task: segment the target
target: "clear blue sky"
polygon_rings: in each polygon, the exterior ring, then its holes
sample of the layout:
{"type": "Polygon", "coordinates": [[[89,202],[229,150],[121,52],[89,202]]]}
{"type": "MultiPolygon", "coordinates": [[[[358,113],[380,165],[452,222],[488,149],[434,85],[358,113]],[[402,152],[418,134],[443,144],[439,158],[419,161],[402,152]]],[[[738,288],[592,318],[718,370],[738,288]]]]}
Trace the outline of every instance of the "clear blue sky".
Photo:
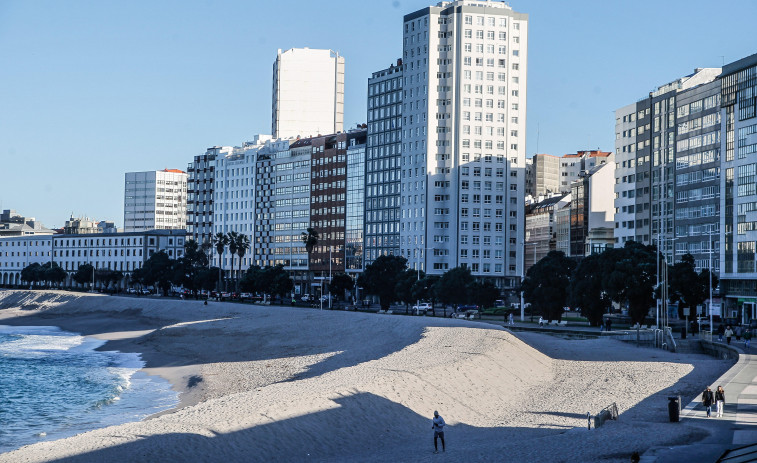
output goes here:
{"type": "MultiPolygon", "coordinates": [[[[435,3],[422,0],[329,1],[321,2],[287,0],[269,1],[49,1],[0,0],[0,207],[33,216],[49,226],[61,226],[70,213],[123,223],[123,180],[125,172],[171,168],[185,169],[192,157],[215,145],[238,145],[258,133],[270,133],[272,63],[278,48],[305,47],[335,49],[346,58],[345,126],[365,121],[367,79],[371,72],[389,66],[401,53],[401,28],[403,15],[435,3]]],[[[750,0],[718,2],[694,0],[617,2],[580,0],[568,1],[512,0],[513,10],[530,14],[527,149],[529,156],[537,151],[557,155],[589,148],[614,149],[614,110],[645,96],[650,89],[692,72],[695,67],[717,67],[757,52],[757,2],[750,0]]]]}

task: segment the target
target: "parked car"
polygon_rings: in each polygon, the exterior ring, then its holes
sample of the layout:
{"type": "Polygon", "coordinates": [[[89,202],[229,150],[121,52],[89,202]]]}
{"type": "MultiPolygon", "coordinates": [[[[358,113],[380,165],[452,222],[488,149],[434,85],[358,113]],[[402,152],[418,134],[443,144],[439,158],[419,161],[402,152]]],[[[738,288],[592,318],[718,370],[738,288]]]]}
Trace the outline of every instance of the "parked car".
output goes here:
{"type": "Polygon", "coordinates": [[[424,315],[433,310],[432,304],[428,303],[421,303],[418,305],[414,305],[412,308],[412,313],[415,315],[424,315]]]}
{"type": "Polygon", "coordinates": [[[311,296],[308,294],[303,294],[300,299],[303,302],[307,302],[311,301],[311,296]]]}

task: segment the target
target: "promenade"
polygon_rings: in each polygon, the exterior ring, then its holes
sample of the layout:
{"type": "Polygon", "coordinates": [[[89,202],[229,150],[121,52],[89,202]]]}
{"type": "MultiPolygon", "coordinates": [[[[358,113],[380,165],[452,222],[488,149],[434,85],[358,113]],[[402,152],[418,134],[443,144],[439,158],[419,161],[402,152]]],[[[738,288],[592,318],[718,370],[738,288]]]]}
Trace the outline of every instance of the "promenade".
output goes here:
{"type": "MultiPolygon", "coordinates": [[[[726,392],[726,402],[723,417],[717,419],[714,407],[711,418],[707,418],[705,409],[701,404],[701,393],[695,397],[682,397],[683,409],[678,423],[670,423],[670,426],[685,426],[697,429],[709,435],[700,441],[672,446],[651,448],[641,456],[640,463],[715,463],[727,450],[751,444],[757,444],[757,347],[753,345],[746,349],[743,340],[737,342],[734,337],[729,347],[739,353],[739,359],[737,363],[713,383],[709,385],[714,392],[721,385],[726,392]]],[[[565,327],[549,325],[542,328],[533,323],[515,321],[515,325],[509,325],[501,320],[483,319],[482,321],[507,327],[519,331],[542,331],[554,334],[583,334],[589,336],[611,335],[634,330],[620,328],[610,332],[602,332],[596,327],[590,327],[584,324],[569,324],[565,327]]],[[[739,462],[757,461],[757,452],[752,459],[738,459],[739,462]]],[[[715,344],[726,345],[725,341],[719,342],[715,336],[715,344]]],[[[689,342],[695,341],[689,335],[689,342]]],[[[702,391],[708,385],[702,384],[702,391]]]]}

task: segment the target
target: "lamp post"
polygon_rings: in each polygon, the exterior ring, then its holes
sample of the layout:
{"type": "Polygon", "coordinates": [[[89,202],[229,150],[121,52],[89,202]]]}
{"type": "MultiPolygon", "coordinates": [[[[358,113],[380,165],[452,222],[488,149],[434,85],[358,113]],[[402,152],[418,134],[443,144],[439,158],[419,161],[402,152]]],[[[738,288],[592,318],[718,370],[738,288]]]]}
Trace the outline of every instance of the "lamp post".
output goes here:
{"type": "Polygon", "coordinates": [[[523,264],[521,270],[521,278],[520,285],[521,283],[520,298],[520,320],[521,322],[525,321],[524,302],[524,293],[522,288],[523,282],[525,278],[525,269],[526,245],[532,245],[534,250],[534,265],[536,262],[536,242],[530,242],[522,241],[521,243],[523,247],[522,251],[523,257],[523,264]]]}
{"type": "Polygon", "coordinates": [[[710,343],[713,339],[713,330],[712,291],[712,250],[713,246],[712,237],[712,224],[710,224],[709,229],[709,293],[709,302],[708,307],[710,322],[710,343]]]}
{"type": "MultiPolygon", "coordinates": [[[[420,254],[418,263],[417,268],[417,281],[420,281],[420,259],[422,259],[423,251],[425,250],[429,250],[434,249],[436,248],[427,248],[423,247],[425,248],[419,248],[420,250],[420,254]]],[[[416,304],[416,309],[420,307],[420,302],[418,298],[416,304]]]]}

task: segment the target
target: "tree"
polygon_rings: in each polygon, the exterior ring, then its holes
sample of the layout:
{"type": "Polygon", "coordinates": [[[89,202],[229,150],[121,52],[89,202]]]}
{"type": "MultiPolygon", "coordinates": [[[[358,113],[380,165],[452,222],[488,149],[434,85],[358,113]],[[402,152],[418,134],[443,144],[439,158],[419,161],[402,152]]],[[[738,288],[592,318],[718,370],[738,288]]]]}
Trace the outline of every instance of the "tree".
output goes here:
{"type": "Polygon", "coordinates": [[[44,270],[39,263],[32,263],[22,269],[21,274],[21,279],[26,282],[32,285],[41,281],[43,281],[44,275],[44,270]]]}
{"type": "Polygon", "coordinates": [[[217,283],[218,283],[219,269],[215,267],[205,268],[198,271],[195,276],[199,289],[209,291],[216,287],[217,283]]]}
{"type": "Polygon", "coordinates": [[[212,242],[212,238],[211,236],[211,240],[204,240],[200,247],[201,247],[202,252],[206,255],[207,264],[209,267],[211,261],[210,254],[210,250],[211,250],[213,246],[212,242]]]}
{"type": "Polygon", "coordinates": [[[258,266],[250,266],[241,280],[240,285],[242,290],[246,292],[268,294],[282,296],[286,295],[292,291],[293,283],[287,272],[284,269],[283,265],[280,264],[275,266],[262,268],[258,266]]]}
{"type": "Polygon", "coordinates": [[[237,247],[239,234],[235,231],[232,231],[227,234],[227,244],[231,258],[230,273],[231,278],[236,280],[233,271],[234,257],[237,251],[237,247]]]}
{"type": "Polygon", "coordinates": [[[293,282],[286,271],[284,269],[283,265],[280,264],[275,266],[265,268],[263,274],[263,283],[270,294],[283,297],[291,292],[293,287],[293,282]]]}
{"type": "Polygon", "coordinates": [[[58,264],[54,262],[50,262],[44,266],[44,280],[50,283],[55,283],[58,285],[65,281],[67,274],[65,270],[58,264]]]}
{"type": "Polygon", "coordinates": [[[444,304],[458,305],[462,305],[469,302],[469,289],[474,280],[469,268],[460,267],[456,267],[444,273],[434,285],[433,290],[437,298],[444,304]]]}
{"type": "Polygon", "coordinates": [[[84,285],[93,281],[93,277],[94,267],[90,264],[86,263],[79,266],[77,270],[73,276],[74,281],[80,284],[84,285]]]}
{"type": "Polygon", "coordinates": [[[624,247],[606,250],[602,255],[605,259],[602,272],[603,276],[602,284],[605,291],[612,300],[622,304],[627,304],[632,322],[642,324],[654,302],[653,293],[656,277],[657,254],[655,246],[648,246],[632,241],[627,241],[624,247]]]}
{"type": "Polygon", "coordinates": [[[411,288],[411,300],[419,301],[422,300],[430,300],[433,306],[436,300],[436,296],[434,291],[435,285],[439,279],[439,277],[435,275],[425,275],[421,271],[421,279],[414,282],[411,288]]]}
{"type": "Polygon", "coordinates": [[[538,310],[549,320],[560,320],[567,301],[568,289],[572,272],[576,264],[561,251],[550,251],[545,257],[529,268],[522,285],[525,299],[530,302],[533,308],[538,310]]]}
{"type": "Polygon", "coordinates": [[[218,274],[218,287],[217,289],[220,293],[221,289],[221,284],[223,280],[222,269],[223,265],[222,258],[224,250],[228,243],[228,238],[226,234],[219,232],[213,236],[213,242],[219,259],[218,274]]]}
{"type": "Polygon", "coordinates": [[[164,295],[170,290],[171,285],[176,278],[176,274],[173,260],[169,258],[165,251],[160,251],[151,255],[142,268],[143,275],[142,277],[145,284],[155,286],[161,289],[164,295]]]}
{"type": "Polygon", "coordinates": [[[395,290],[398,300],[405,303],[407,315],[409,312],[409,304],[410,304],[417,300],[414,297],[412,289],[414,284],[419,281],[418,278],[420,273],[411,269],[405,269],[399,277],[395,286],[395,290]]]}
{"type": "MultiPolygon", "coordinates": [[[[238,262],[238,266],[239,270],[237,275],[240,276],[242,271],[241,270],[242,262],[243,258],[247,251],[250,247],[250,241],[247,235],[243,234],[239,234],[236,238],[236,253],[239,257],[238,262]]],[[[236,289],[238,293],[239,287],[238,279],[236,289]]]]}
{"type": "Polygon", "coordinates": [[[366,267],[361,277],[362,286],[367,293],[378,296],[382,310],[388,310],[391,303],[398,300],[396,291],[395,290],[397,283],[406,267],[406,260],[404,257],[391,255],[382,255],[366,267]]]}
{"type": "Polygon", "coordinates": [[[581,315],[587,318],[591,326],[598,326],[602,324],[602,318],[604,314],[610,306],[610,301],[603,291],[602,283],[603,261],[606,258],[601,254],[593,254],[582,259],[573,273],[571,279],[568,302],[571,307],[580,308],[581,315]]]}
{"type": "MultiPolygon", "coordinates": [[[[681,261],[668,267],[668,278],[669,284],[668,289],[669,301],[679,304],[679,317],[684,319],[684,308],[689,307],[691,316],[696,313],[696,307],[709,298],[709,270],[703,269],[698,275],[696,272],[696,266],[694,257],[688,253],[682,256],[681,261]]],[[[713,287],[717,286],[718,281],[717,277],[713,275],[713,287]]]]}
{"type": "Polygon", "coordinates": [[[354,283],[351,277],[344,273],[340,273],[333,275],[332,280],[329,286],[329,292],[335,296],[339,300],[344,299],[345,292],[350,289],[354,287],[354,283]]]}
{"type": "MultiPolygon", "coordinates": [[[[175,262],[176,276],[176,280],[179,282],[195,296],[198,289],[203,286],[201,278],[208,278],[208,273],[204,270],[207,270],[208,260],[207,256],[204,250],[195,240],[190,239],[185,242],[183,256],[175,262]]],[[[211,280],[216,281],[215,276],[211,280]]]]}
{"type": "Polygon", "coordinates": [[[496,301],[500,296],[500,291],[492,281],[486,280],[482,282],[474,281],[469,288],[469,293],[474,303],[480,307],[481,309],[493,307],[496,301]]]}

